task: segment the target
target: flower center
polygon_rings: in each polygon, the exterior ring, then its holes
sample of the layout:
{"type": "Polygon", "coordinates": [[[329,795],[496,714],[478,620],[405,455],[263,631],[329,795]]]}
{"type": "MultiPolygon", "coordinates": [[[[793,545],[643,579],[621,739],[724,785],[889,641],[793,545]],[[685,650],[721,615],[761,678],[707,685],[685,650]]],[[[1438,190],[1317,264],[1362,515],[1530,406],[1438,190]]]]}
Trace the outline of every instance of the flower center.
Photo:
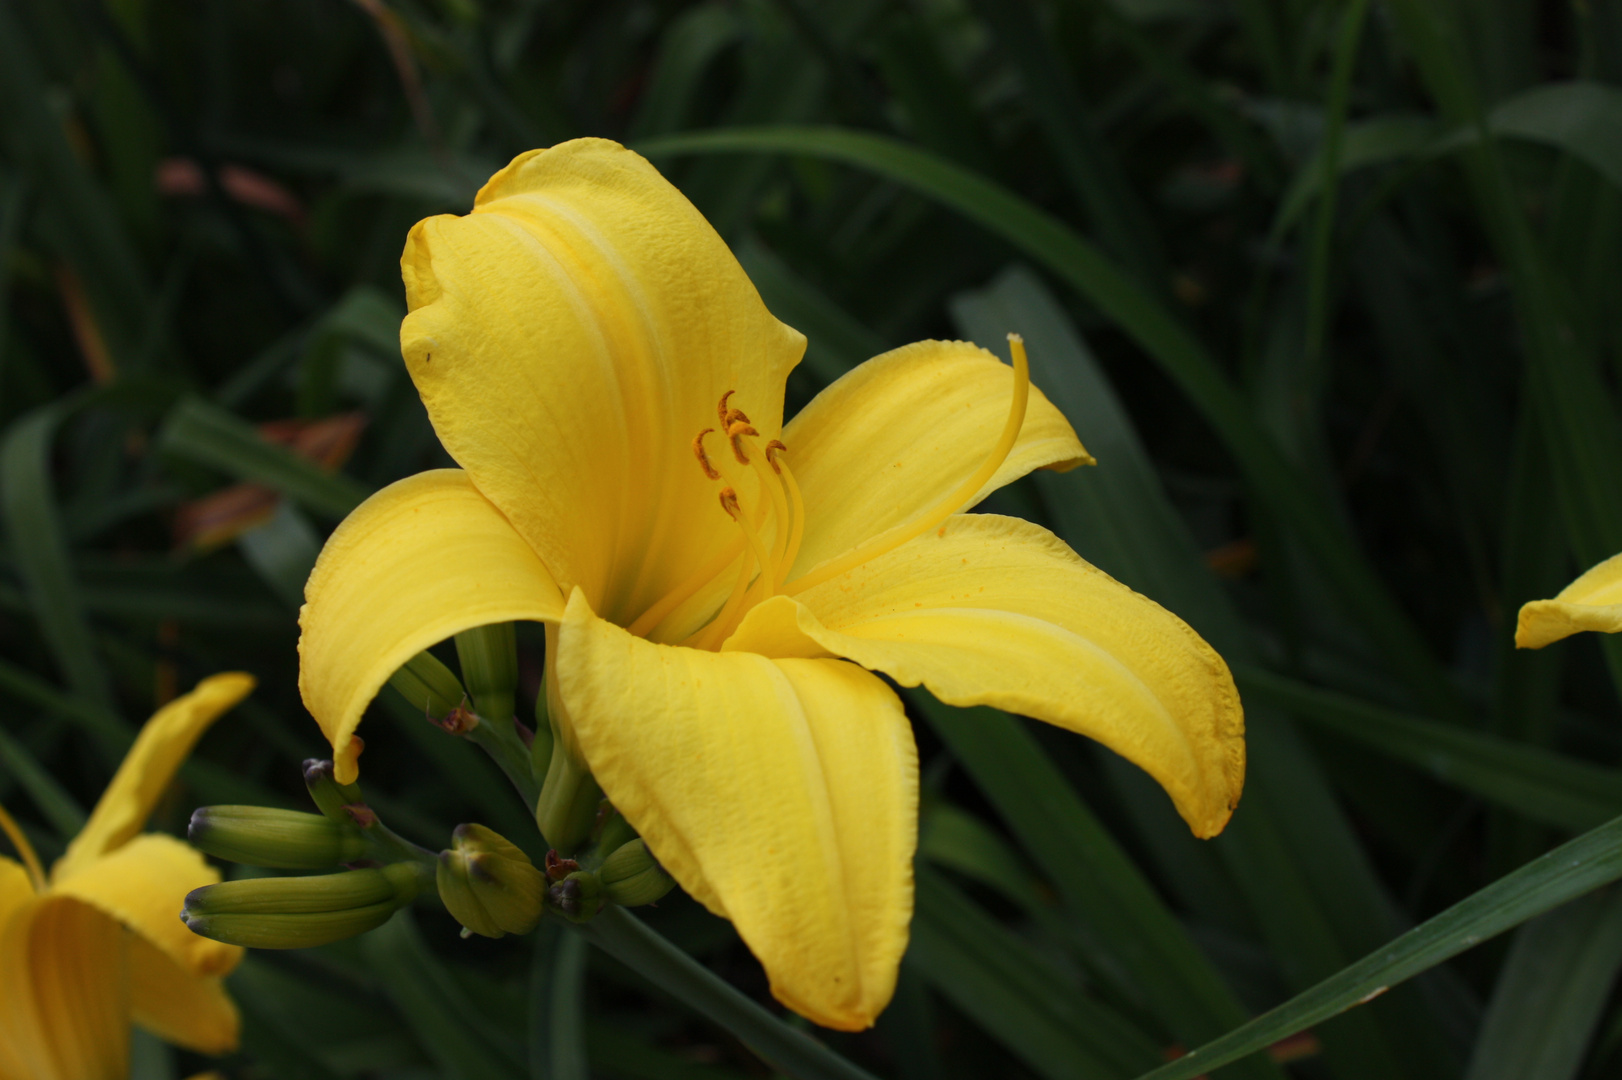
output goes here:
{"type": "Polygon", "coordinates": [[[717,407],[718,428],[704,428],[692,441],[692,452],[708,479],[725,484],[719,493],[720,506],[740,528],[733,541],[636,619],[627,630],[644,637],[687,600],[728,570],[735,561],[739,565],[730,593],[714,617],[682,641],[682,645],[713,650],[719,647],[751,607],[778,593],[794,596],[862,565],[934,529],[966,506],[996,473],[1013,448],[1023,424],[1029,397],[1029,368],[1022,337],[1008,334],[1014,365],[1014,386],[1009,411],[1000,435],[978,469],[926,512],[906,523],[881,534],[791,581],[785,581],[798,555],[804,534],[805,509],[800,490],[785,459],[788,449],[780,440],[758,445],[759,434],[743,411],[729,406],[734,390],[722,395],[717,407]],[[753,470],[759,481],[759,504],[752,509],[742,505],[738,494],[744,470],[753,470]],[[710,434],[724,437],[731,451],[711,459],[704,442],[710,434]]]}

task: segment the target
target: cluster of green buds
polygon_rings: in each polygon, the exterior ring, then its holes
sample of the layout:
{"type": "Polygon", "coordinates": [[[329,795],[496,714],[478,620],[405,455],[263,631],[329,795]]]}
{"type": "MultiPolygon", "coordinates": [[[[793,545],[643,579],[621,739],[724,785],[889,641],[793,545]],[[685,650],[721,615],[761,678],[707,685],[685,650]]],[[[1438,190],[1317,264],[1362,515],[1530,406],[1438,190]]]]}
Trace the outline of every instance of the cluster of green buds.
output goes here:
{"type": "Polygon", "coordinates": [[[637,906],[654,903],[669,892],[674,882],[622,815],[609,806],[592,776],[554,725],[556,689],[550,677],[537,703],[533,731],[513,716],[518,676],[516,636],[510,623],[467,631],[455,637],[462,678],[429,652],[416,655],[390,679],[390,685],[433,724],[486,750],[533,812],[546,855],[540,865],[520,846],[479,823],[456,827],[449,848],[436,855],[403,839],[383,825],[356,785],[337,784],[330,761],[306,761],[304,781],[319,814],[245,806],[204,807],[194,814],[188,835],[193,846],[208,854],[257,867],[299,871],[337,870],[312,876],[250,877],[198,889],[186,898],[182,919],[202,935],[253,948],[292,948],[327,944],[373,929],[419,897],[437,898],[469,935],[528,934],[548,915],[583,924],[608,905],[637,906]]]}
{"type": "Polygon", "coordinates": [[[255,948],[301,948],[342,940],[378,927],[432,884],[431,855],[385,828],[354,785],[339,785],[334,778],[332,761],[305,761],[305,785],[321,814],[248,806],[208,806],[195,811],[187,833],[191,845],[206,853],[253,866],[294,870],[342,869],[331,874],[245,878],[196,889],[186,897],[181,918],[194,932],[218,940],[255,948]]]}

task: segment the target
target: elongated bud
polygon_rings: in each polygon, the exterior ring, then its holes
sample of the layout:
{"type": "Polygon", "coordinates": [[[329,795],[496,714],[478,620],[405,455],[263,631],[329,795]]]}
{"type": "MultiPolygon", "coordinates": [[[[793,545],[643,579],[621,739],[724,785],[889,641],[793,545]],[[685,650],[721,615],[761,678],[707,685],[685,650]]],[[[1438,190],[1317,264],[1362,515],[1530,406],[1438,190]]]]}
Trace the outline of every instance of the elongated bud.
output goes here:
{"type": "Polygon", "coordinates": [[[551,847],[563,853],[573,853],[590,836],[603,794],[585,764],[570,753],[561,740],[554,740],[547,773],[536,807],[536,820],[544,838],[551,847]]]}
{"type": "Polygon", "coordinates": [[[507,933],[524,934],[533,930],[543,915],[546,892],[546,879],[525,853],[493,831],[481,825],[460,825],[453,834],[453,848],[440,853],[436,881],[442,902],[467,931],[496,939],[507,933]]]}
{"type": "Polygon", "coordinates": [[[537,783],[543,783],[548,772],[554,745],[554,736],[547,706],[547,695],[544,690],[537,695],[534,712],[535,726],[534,736],[530,746],[532,774],[537,783]]]}
{"type": "Polygon", "coordinates": [[[461,683],[450,669],[430,653],[424,651],[416,655],[390,677],[389,685],[406,699],[414,709],[422,710],[426,716],[437,722],[445,719],[460,707],[466,696],[461,683]]]}
{"type": "Polygon", "coordinates": [[[563,880],[549,886],[547,893],[548,904],[571,922],[586,923],[600,911],[603,904],[602,885],[597,875],[587,871],[576,871],[567,875],[563,880]]]}
{"type": "Polygon", "coordinates": [[[621,846],[610,854],[596,872],[602,886],[604,900],[608,902],[627,907],[653,903],[665,896],[675,884],[673,879],[649,852],[644,841],[639,838],[621,846]]]}
{"type": "Polygon", "coordinates": [[[399,863],[380,869],[363,869],[322,876],[243,879],[200,888],[187,895],[181,917],[191,931],[213,939],[247,947],[277,949],[312,947],[342,940],[376,928],[417,895],[423,878],[415,864],[399,863]]]}
{"type": "Polygon", "coordinates": [[[359,829],[320,815],[253,806],[211,806],[195,810],[188,827],[188,839],[193,847],[218,858],[256,866],[290,869],[322,869],[358,860],[365,856],[367,845],[359,829]]]}
{"type": "Polygon", "coordinates": [[[357,810],[365,808],[364,798],[358,785],[345,785],[337,783],[334,777],[334,763],[330,760],[306,759],[303,763],[304,782],[312,800],[325,817],[341,824],[358,824],[362,826],[369,824],[357,810]]]}
{"type": "Polygon", "coordinates": [[[484,720],[494,724],[509,724],[514,716],[518,671],[516,634],[512,623],[501,623],[471,629],[455,635],[455,642],[467,691],[471,695],[476,712],[484,720]]]}

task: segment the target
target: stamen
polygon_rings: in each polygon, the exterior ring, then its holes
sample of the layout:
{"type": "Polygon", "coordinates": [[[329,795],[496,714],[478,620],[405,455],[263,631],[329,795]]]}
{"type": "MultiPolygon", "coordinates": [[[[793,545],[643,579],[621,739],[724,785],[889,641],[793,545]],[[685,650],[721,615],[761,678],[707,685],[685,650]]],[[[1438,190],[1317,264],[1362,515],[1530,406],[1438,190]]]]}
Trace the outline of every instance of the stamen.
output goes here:
{"type": "Polygon", "coordinates": [[[997,472],[1016,443],[1023,424],[1029,397],[1029,365],[1022,337],[1010,332],[1008,339],[1014,363],[1014,388],[1010,409],[1000,436],[981,466],[949,495],[924,514],[905,526],[885,533],[783,586],[780,592],[792,596],[832,579],[898,547],[940,525],[950,516],[962,509],[997,472]]]}
{"type": "Polygon", "coordinates": [[[781,470],[775,459],[774,451],[786,452],[787,448],[785,444],[778,440],[773,440],[767,444],[765,451],[765,456],[773,471],[780,474],[781,470]]]}
{"type": "Polygon", "coordinates": [[[679,644],[696,648],[709,648],[718,628],[726,626],[736,617],[745,597],[754,567],[747,557],[742,560],[737,577],[726,601],[718,615],[685,639],[679,644]]]}
{"type": "Polygon", "coordinates": [[[776,567],[758,531],[739,507],[735,491],[730,487],[723,490],[721,494],[722,506],[742,528],[761,570],[761,579],[767,583],[768,589],[775,585],[775,573],[776,567]]]}
{"type": "MultiPolygon", "coordinates": [[[[740,532],[722,551],[675,587],[628,626],[628,632],[639,637],[644,637],[655,628],[679,606],[726,569],[745,548],[747,540],[740,532]]],[[[744,572],[746,579],[749,568],[746,561],[744,572]]]]}
{"type": "Polygon", "coordinates": [[[776,583],[778,592],[782,590],[783,580],[792,570],[802,543],[806,516],[803,497],[786,461],[772,463],[779,471],[792,508],[792,523],[788,542],[779,561],[779,579],[776,583]]]}
{"type": "Polygon", "coordinates": [[[750,460],[744,452],[741,439],[746,436],[758,436],[758,431],[748,424],[747,419],[731,423],[725,431],[731,443],[735,457],[740,464],[750,464],[750,460]]]}
{"type": "Polygon", "coordinates": [[[46,887],[46,878],[41,864],[34,850],[25,835],[3,806],[0,806],[0,828],[10,840],[20,857],[33,884],[36,892],[43,892],[46,887]]]}
{"type": "Polygon", "coordinates": [[[717,414],[720,426],[723,430],[729,426],[728,411],[728,399],[737,391],[733,390],[729,390],[720,397],[717,409],[717,414]]]}
{"type": "Polygon", "coordinates": [[[713,480],[721,480],[721,474],[711,465],[703,446],[704,436],[716,430],[712,428],[706,428],[697,435],[692,442],[692,449],[708,479],[713,480]]]}

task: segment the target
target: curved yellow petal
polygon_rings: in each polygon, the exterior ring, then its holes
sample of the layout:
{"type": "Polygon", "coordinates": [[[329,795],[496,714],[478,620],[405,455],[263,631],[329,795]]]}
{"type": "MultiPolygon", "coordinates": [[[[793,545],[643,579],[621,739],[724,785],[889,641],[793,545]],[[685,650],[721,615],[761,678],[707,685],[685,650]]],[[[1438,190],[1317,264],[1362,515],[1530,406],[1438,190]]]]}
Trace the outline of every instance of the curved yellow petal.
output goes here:
{"type": "Polygon", "coordinates": [[[804,350],[804,337],[772,317],[726,245],[694,207],[645,160],[611,141],[584,138],[520,156],[485,184],[470,215],[428,218],[412,230],[401,261],[410,312],[401,328],[402,351],[441,441],[483,493],[499,506],[566,589],[579,586],[603,615],[625,625],[732,539],[734,526],[716,507],[714,488],[694,461],[689,445],[700,429],[717,426],[716,401],[729,389],[765,440],[778,436],[785,378],[804,350]]]}
{"type": "Polygon", "coordinates": [[[1519,613],[1515,641],[1518,648],[1537,649],[1581,631],[1622,632],[1622,553],[1597,564],[1575,580],[1552,599],[1533,601],[1522,606],[1519,613]]]}
{"type": "Polygon", "coordinates": [[[130,938],[131,1009],[134,1022],[169,1042],[200,1053],[219,1055],[235,1050],[239,1044],[241,1020],[237,1007],[227,993],[221,976],[198,976],[174,960],[171,955],[143,938],[130,938]]]}
{"type": "Polygon", "coordinates": [[[303,701],[333,746],[338,781],[349,784],[358,777],[354,732],[366,708],[387,679],[416,653],[461,631],[482,625],[519,620],[554,620],[562,616],[563,602],[546,567],[497,509],[476,490],[465,472],[437,469],[406,478],[374,494],[344,520],[327,541],[307,583],[300,618],[300,689],[303,701]]]}
{"type": "Polygon", "coordinates": [[[146,723],[83,828],[51,871],[55,878],[77,873],[90,863],[119,847],[142,829],[157,800],[200,737],[217,718],[247,696],[255,686],[253,677],[243,673],[223,673],[203,679],[194,690],[164,705],[146,723]]]}
{"type": "Polygon", "coordinates": [[[50,886],[52,895],[71,896],[96,908],[125,925],[163,951],[192,976],[218,976],[229,972],[241,958],[242,949],[193,934],[178,917],[187,892],[221,881],[220,874],[197,851],[170,835],[150,833],[138,836],[108,855],[65,875],[58,873],[50,886]]]}
{"type": "Polygon", "coordinates": [[[886,674],[905,686],[924,685],[942,701],[959,706],[986,704],[1043,720],[1090,737],[1146,769],[1166,790],[1195,835],[1209,838],[1222,830],[1241,795],[1245,764],[1242,708],[1225,662],[1181,619],[1090,566],[1048,531],[1022,520],[988,515],[961,515],[938,530],[793,599],[779,596],[753,609],[724,648],[783,656],[839,655],[886,674]]]}
{"type": "MultiPolygon", "coordinates": [[[[864,362],[825,389],[784,428],[787,458],[805,501],[806,529],[793,577],[881,533],[913,519],[938,504],[983,463],[1007,420],[1014,379],[1013,369],[974,344],[923,340],[864,362]]],[[[1000,468],[970,503],[1038,468],[1066,469],[1092,461],[1063,415],[1033,386],[1019,439],[1000,468]]]]}
{"type": "Polygon", "coordinates": [[[765,968],[777,999],[819,1024],[850,1031],[869,1027],[891,996],[911,914],[918,788],[915,745],[898,698],[879,679],[855,666],[838,660],[776,660],[653,644],[596,617],[577,591],[558,632],[557,680],[576,738],[599,784],[677,881],[711,910],[730,919],[765,968]]]}
{"type": "Polygon", "coordinates": [[[125,930],[98,911],[66,896],[38,896],[12,908],[0,923],[0,1067],[6,1080],[127,1080],[129,1068],[129,1007],[125,930]]]}

